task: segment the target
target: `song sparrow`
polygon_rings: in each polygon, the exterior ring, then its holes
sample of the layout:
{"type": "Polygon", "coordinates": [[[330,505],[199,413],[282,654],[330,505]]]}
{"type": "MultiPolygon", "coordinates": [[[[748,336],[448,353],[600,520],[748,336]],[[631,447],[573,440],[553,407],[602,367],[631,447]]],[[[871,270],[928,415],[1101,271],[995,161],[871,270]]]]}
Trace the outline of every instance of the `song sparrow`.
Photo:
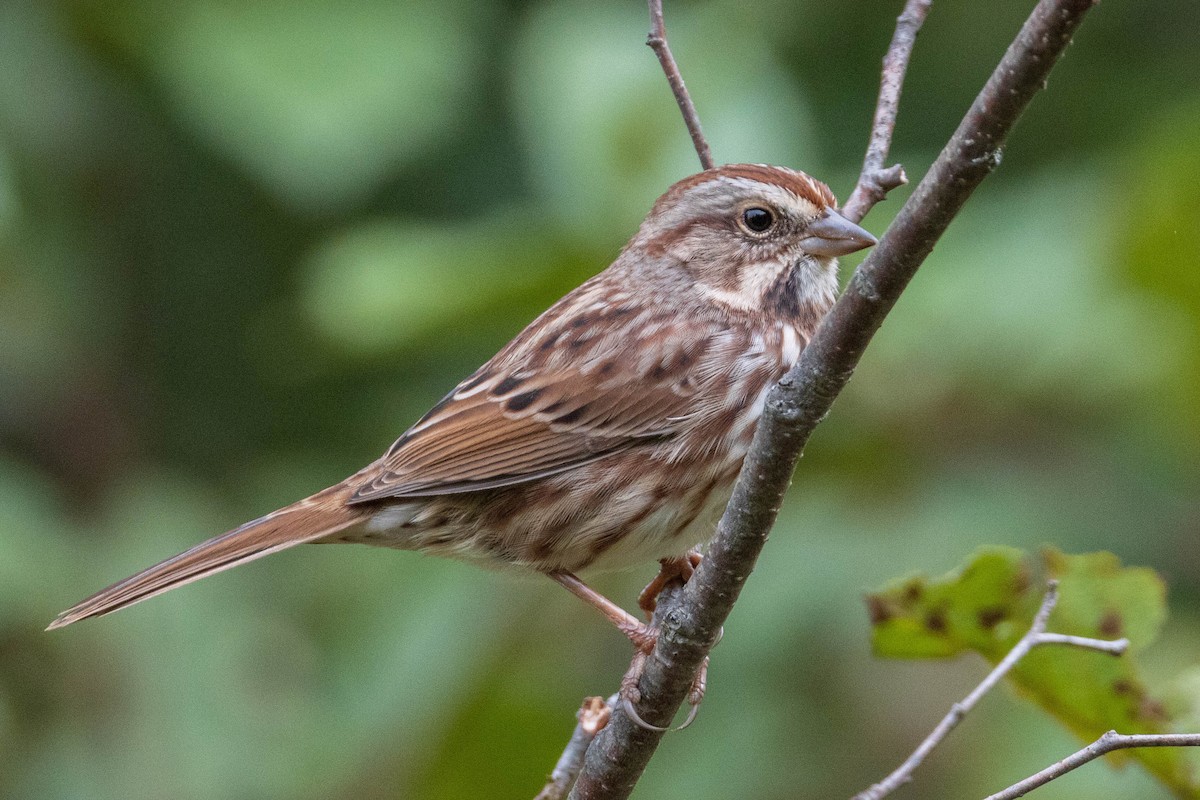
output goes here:
{"type": "Polygon", "coordinates": [[[635,641],[648,635],[637,620],[594,592],[573,575],[584,568],[627,565],[657,558],[687,568],[681,557],[710,536],[714,519],[726,502],[771,387],[796,360],[836,296],[836,257],[875,244],[870,234],[838,214],[829,188],[803,173],[780,167],[739,164],[708,170],[675,183],[658,201],[613,265],[558,301],[402,435],[383,457],[335,486],[241,526],[106,588],[59,615],[49,628],[108,613],[217,572],[305,542],[357,542],[476,561],[488,565],[508,564],[546,573],[605,613],[635,641]]]}

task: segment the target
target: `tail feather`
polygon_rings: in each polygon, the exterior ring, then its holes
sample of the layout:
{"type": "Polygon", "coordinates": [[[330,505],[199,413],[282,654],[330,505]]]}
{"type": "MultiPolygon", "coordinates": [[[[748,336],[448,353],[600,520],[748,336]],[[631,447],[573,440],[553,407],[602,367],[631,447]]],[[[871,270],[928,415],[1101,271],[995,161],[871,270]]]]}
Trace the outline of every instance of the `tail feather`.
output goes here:
{"type": "Polygon", "coordinates": [[[346,529],[362,521],[363,511],[347,505],[335,487],[244,524],[233,530],[203,542],[182,553],[148,568],[102,590],[58,615],[46,630],[57,629],[87,618],[110,613],[208,576],[296,545],[316,540],[346,529]]]}

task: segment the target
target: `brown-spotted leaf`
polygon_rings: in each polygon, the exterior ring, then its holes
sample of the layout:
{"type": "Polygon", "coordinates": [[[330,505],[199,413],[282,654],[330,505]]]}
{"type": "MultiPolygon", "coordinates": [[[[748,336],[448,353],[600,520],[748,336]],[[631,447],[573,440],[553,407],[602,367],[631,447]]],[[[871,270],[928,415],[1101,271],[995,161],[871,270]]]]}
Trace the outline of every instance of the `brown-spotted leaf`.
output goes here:
{"type": "Polygon", "coordinates": [[[1031,617],[1028,570],[1023,552],[1009,548],[989,548],[981,551],[962,569],[937,579],[920,576],[896,580],[867,597],[873,628],[873,648],[877,655],[894,658],[924,658],[953,656],[969,649],[989,656],[1002,655],[1024,632],[1021,621],[1031,617]]]}
{"type": "MultiPolygon", "coordinates": [[[[1068,646],[1046,645],[1035,648],[1008,675],[1018,692],[1047,711],[1086,743],[1113,728],[1123,733],[1163,733],[1175,730],[1166,708],[1151,695],[1139,672],[1136,653],[1156,638],[1166,618],[1165,587],[1160,577],[1150,568],[1123,567],[1110,552],[1071,556],[1049,548],[1036,557],[1009,548],[987,548],[977,553],[964,567],[940,578],[912,577],[892,582],[867,598],[873,625],[873,646],[877,655],[894,658],[950,657],[965,651],[975,651],[993,664],[998,662],[1028,630],[1043,597],[1046,579],[1059,580],[1059,601],[1048,622],[1048,631],[1102,639],[1129,638],[1130,650],[1120,657],[1068,646]]],[[[1180,797],[1200,799],[1200,791],[1181,749],[1150,748],[1116,753],[1113,762],[1135,758],[1180,797]]]]}

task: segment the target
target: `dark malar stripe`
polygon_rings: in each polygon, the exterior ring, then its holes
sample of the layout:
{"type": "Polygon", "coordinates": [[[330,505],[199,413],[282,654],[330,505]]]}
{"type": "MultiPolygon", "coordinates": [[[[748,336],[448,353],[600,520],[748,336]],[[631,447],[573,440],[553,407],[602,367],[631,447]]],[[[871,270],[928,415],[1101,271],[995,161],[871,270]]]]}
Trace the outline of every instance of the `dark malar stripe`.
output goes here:
{"type": "Polygon", "coordinates": [[[801,312],[799,294],[800,268],[795,265],[779,278],[764,295],[764,304],[766,309],[774,311],[782,318],[789,320],[797,320],[801,312]]]}

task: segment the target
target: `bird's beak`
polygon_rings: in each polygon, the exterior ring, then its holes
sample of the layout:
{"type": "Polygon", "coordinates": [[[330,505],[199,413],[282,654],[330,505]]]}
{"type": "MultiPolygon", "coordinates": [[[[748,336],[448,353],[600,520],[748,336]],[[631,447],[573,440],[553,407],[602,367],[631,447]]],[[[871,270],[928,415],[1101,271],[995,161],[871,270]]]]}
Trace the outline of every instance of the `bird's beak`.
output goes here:
{"type": "Polygon", "coordinates": [[[799,243],[804,250],[815,255],[834,257],[849,254],[874,245],[878,242],[874,236],[833,209],[827,209],[822,216],[809,224],[804,236],[799,243]]]}

